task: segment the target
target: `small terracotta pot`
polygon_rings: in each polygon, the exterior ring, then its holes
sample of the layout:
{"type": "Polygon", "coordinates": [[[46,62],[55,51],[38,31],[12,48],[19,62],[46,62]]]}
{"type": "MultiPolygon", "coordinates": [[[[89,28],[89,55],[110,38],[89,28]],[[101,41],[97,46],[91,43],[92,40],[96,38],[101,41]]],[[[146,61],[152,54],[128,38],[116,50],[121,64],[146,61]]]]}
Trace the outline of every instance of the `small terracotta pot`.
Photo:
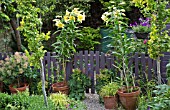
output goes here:
{"type": "Polygon", "coordinates": [[[10,90],[12,94],[14,94],[18,92],[24,92],[26,89],[27,88],[29,87],[28,84],[24,83],[19,85],[22,87],[14,88],[14,86],[13,88],[14,84],[9,85],[9,90],[10,90]]]}
{"type": "Polygon", "coordinates": [[[134,91],[130,93],[126,93],[125,91],[125,87],[123,90],[118,90],[118,93],[120,101],[123,107],[127,110],[136,110],[138,97],[140,93],[140,91],[139,87],[134,87],[137,88],[137,91],[134,91]]]}
{"type": "Polygon", "coordinates": [[[53,93],[60,92],[67,95],[69,94],[69,88],[67,84],[68,83],[63,82],[60,82],[52,84],[52,89],[53,93]]]}
{"type": "Polygon", "coordinates": [[[3,92],[3,83],[4,82],[0,81],[0,92],[3,92]]]}
{"type": "Polygon", "coordinates": [[[118,108],[118,99],[117,95],[113,96],[107,96],[103,97],[104,103],[105,108],[108,109],[112,109],[117,110],[118,108]]]}

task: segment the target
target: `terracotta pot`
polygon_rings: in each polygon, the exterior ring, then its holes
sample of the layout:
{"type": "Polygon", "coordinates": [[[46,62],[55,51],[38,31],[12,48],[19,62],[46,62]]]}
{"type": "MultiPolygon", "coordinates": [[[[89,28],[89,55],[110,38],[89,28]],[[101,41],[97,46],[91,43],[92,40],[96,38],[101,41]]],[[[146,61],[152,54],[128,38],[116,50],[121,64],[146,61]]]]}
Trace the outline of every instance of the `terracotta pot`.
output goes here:
{"type": "Polygon", "coordinates": [[[137,88],[137,91],[134,91],[130,93],[125,92],[126,90],[125,89],[121,90],[118,90],[118,93],[120,101],[123,107],[127,110],[136,110],[138,97],[140,93],[140,91],[139,87],[134,87],[137,88]]]}
{"type": "Polygon", "coordinates": [[[0,92],[3,92],[3,82],[0,81],[0,92]]]}
{"type": "Polygon", "coordinates": [[[149,33],[141,33],[135,32],[135,36],[139,39],[148,39],[148,37],[149,33]]]}
{"type": "Polygon", "coordinates": [[[10,92],[14,94],[18,92],[24,92],[26,89],[27,88],[29,87],[28,84],[24,83],[19,85],[21,86],[17,88],[12,87],[15,85],[13,84],[9,85],[9,90],[12,91],[10,92]]]}
{"type": "Polygon", "coordinates": [[[118,108],[118,99],[116,95],[114,96],[107,96],[103,97],[104,103],[104,105],[106,109],[112,109],[117,110],[118,108]]]}
{"type": "Polygon", "coordinates": [[[69,94],[69,88],[67,84],[68,83],[63,82],[60,82],[52,84],[52,89],[53,93],[60,92],[67,95],[69,94]]]}

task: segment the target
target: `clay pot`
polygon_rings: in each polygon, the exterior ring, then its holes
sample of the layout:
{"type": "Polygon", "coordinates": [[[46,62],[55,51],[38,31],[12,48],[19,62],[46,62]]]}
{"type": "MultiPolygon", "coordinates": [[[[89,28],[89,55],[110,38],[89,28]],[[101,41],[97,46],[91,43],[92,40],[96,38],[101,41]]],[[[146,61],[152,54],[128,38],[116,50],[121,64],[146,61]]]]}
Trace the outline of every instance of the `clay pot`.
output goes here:
{"type": "Polygon", "coordinates": [[[114,96],[107,96],[103,97],[104,103],[104,105],[106,109],[112,109],[117,110],[118,108],[118,99],[116,95],[114,96]]]}
{"type": "Polygon", "coordinates": [[[0,92],[3,92],[3,82],[0,81],[0,92]]]}
{"type": "Polygon", "coordinates": [[[69,88],[67,84],[68,83],[63,82],[60,82],[52,84],[52,91],[53,93],[60,92],[67,95],[69,94],[69,88]]]}
{"type": "Polygon", "coordinates": [[[140,91],[139,87],[135,87],[137,91],[134,91],[130,93],[124,92],[127,90],[123,89],[125,90],[118,90],[118,93],[120,101],[122,105],[125,109],[126,110],[136,110],[138,97],[140,93],[140,91]]]}
{"type": "Polygon", "coordinates": [[[19,85],[21,86],[17,88],[12,87],[15,85],[13,84],[9,85],[9,90],[10,90],[12,94],[14,94],[18,92],[24,92],[26,89],[27,88],[29,87],[28,84],[24,83],[19,85]]]}

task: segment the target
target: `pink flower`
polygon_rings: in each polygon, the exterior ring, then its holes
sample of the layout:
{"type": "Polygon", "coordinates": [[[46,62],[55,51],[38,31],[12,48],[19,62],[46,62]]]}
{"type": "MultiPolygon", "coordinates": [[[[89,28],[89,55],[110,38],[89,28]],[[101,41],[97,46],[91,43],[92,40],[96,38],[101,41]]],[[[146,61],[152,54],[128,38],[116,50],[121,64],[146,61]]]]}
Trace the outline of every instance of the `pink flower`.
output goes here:
{"type": "Polygon", "coordinates": [[[145,44],[146,44],[148,40],[146,39],[142,42],[145,44]]]}

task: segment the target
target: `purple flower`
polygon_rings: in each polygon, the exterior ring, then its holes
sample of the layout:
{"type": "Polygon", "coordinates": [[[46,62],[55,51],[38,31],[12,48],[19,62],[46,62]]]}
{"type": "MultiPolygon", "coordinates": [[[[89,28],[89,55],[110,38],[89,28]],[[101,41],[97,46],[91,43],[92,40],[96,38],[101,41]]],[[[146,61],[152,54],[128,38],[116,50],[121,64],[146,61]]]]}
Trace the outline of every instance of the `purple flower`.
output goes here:
{"type": "Polygon", "coordinates": [[[147,110],[150,110],[150,107],[148,107],[147,110]]]}
{"type": "Polygon", "coordinates": [[[142,26],[148,26],[148,23],[146,22],[141,23],[142,26]]]}

